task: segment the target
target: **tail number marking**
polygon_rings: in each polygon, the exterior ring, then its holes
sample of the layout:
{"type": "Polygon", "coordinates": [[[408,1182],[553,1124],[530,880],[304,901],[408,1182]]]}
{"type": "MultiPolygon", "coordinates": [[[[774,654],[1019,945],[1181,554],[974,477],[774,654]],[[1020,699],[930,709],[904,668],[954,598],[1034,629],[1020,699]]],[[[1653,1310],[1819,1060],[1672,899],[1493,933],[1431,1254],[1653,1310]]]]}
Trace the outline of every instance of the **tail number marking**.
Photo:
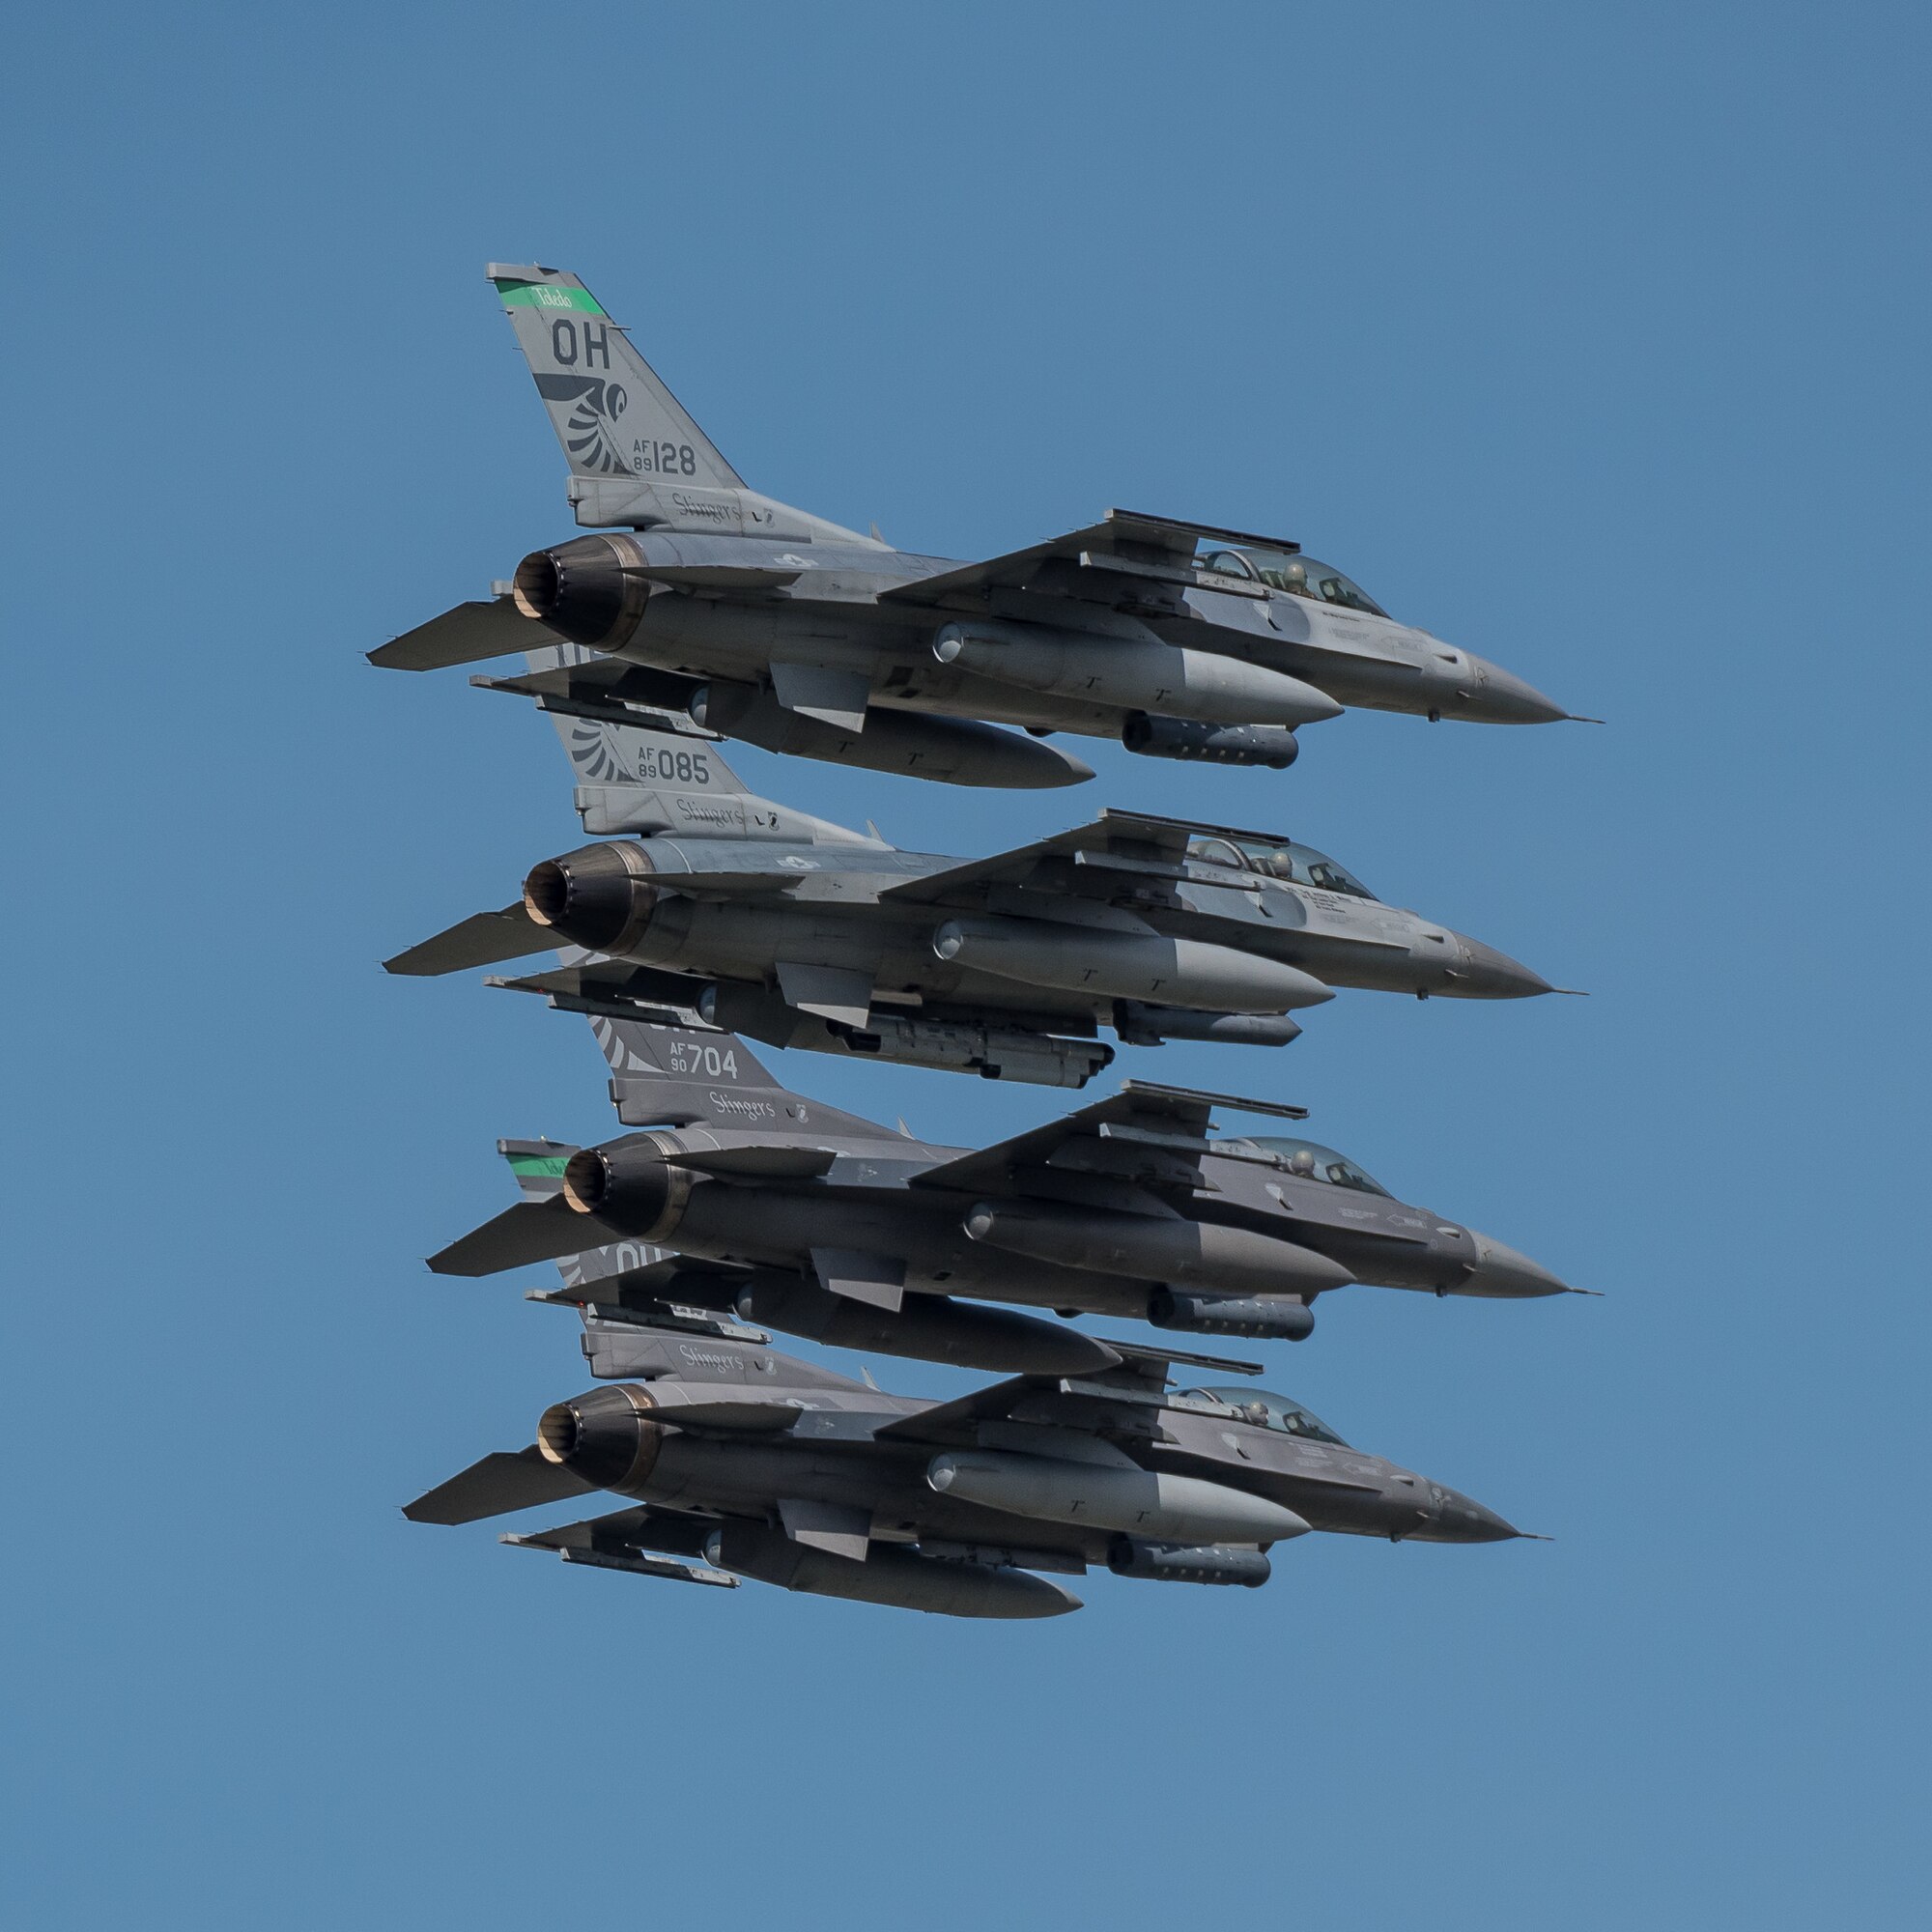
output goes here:
{"type": "Polygon", "coordinates": [[[700,1042],[674,1040],[669,1043],[668,1052],[672,1072],[685,1075],[700,1075],[705,1078],[737,1080],[739,1073],[734,1051],[700,1042]]]}
{"type": "Polygon", "coordinates": [[[705,753],[647,748],[639,752],[638,775],[640,780],[705,785],[712,781],[705,753]]]}
{"type": "Polygon", "coordinates": [[[695,449],[692,445],[665,440],[636,440],[633,446],[633,468],[635,471],[691,476],[696,472],[695,449]]]}

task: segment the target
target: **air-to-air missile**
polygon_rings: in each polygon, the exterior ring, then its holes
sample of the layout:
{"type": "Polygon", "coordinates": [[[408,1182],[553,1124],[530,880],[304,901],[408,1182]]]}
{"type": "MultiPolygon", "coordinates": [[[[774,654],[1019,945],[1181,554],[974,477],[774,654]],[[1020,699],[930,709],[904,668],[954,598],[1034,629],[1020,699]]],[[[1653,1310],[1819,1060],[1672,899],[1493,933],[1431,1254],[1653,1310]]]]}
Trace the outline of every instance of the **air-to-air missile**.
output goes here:
{"type": "Polygon", "coordinates": [[[1082,1604],[1057,1577],[1102,1566],[1128,1578],[1255,1587],[1269,1578],[1271,1546],[1314,1530],[1406,1541],[1468,1544],[1508,1540],[1522,1533],[1467,1496],[1347,1444],[1302,1406],[1262,1388],[1217,1382],[1174,1390],[1167,1371],[1177,1361],[1218,1375],[1253,1373],[1251,1365],[1116,1344],[1114,1364],[1082,1374],[1023,1376],[944,1403],[895,1396],[770,1350],[758,1332],[702,1320],[647,1327],[587,1320],[584,1339],[595,1375],[618,1379],[544,1410],[528,1447],[487,1456],[406,1507],[412,1521],[463,1524],[607,1490],[636,1503],[612,1514],[502,1539],[588,1566],[728,1588],[746,1577],[796,1591],[952,1615],[1009,1619],[1059,1615],[1082,1604]]]}
{"type": "Polygon", "coordinates": [[[630,702],[685,711],[707,727],[779,752],[971,785],[1051,786],[1093,776],[1081,759],[1001,725],[1116,739],[1145,755],[1283,767],[1296,756],[1295,728],[1355,706],[1494,724],[1540,724],[1572,716],[1514,674],[1391,617],[1342,572],[1303,555],[1295,543],[1129,511],[1018,552],[973,563],[900,551],[750,491],[575,275],[541,267],[492,265],[489,270],[570,466],[569,499],[588,534],[529,554],[489,600],[463,604],[371,653],[376,664],[414,670],[477,662],[564,639],[589,647],[598,661],[565,666],[547,687],[553,701],[600,715],[630,702]]]}
{"type": "Polygon", "coordinates": [[[1354,1282],[1457,1296],[1528,1297],[1568,1293],[1568,1284],[1513,1248],[1391,1195],[1341,1152],[1293,1136],[1209,1137],[1215,1106],[1299,1120],[1304,1109],[1137,1083],[1040,1127],[975,1151],[935,1145],[785,1091],[742,1041],[631,1021],[596,1020],[621,1122],[658,1127],[587,1148],[545,1141],[502,1143],[525,1199],[431,1259],[437,1272],[478,1277],[547,1260],[581,1258],[563,1298],[650,1318],[678,1307],[721,1311],[821,1341],[1009,1372],[1068,1372],[1109,1364],[1108,1347],[1078,1331],[977,1301],[1138,1320],[1179,1332],[1298,1340],[1312,1331],[1317,1297],[1354,1282]]]}
{"type": "Polygon", "coordinates": [[[503,982],[573,1010],[611,1015],[679,1012],[767,1043],[1078,1088],[1114,1058],[1099,1028],[1136,1044],[1178,1038],[1274,1046],[1299,1034],[1293,1012],[1329,999],[1337,986],[1462,999],[1518,998],[1553,990],[1542,977],[1490,946],[1376,897],[1337,861],[1289,838],[1125,810],[987,859],[912,853],[749,794],[713,746],[624,724],[558,720],[580,776],[576,803],[586,831],[607,836],[531,867],[519,901],[468,919],[385,962],[392,973],[435,976],[568,945],[597,957],[503,982]]]}

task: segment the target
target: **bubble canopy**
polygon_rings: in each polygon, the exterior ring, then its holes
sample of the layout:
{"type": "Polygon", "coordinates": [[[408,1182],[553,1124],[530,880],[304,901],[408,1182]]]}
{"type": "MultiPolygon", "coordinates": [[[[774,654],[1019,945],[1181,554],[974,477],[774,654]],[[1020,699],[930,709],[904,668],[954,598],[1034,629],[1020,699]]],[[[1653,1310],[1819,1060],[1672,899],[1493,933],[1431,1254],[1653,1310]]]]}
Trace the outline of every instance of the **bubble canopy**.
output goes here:
{"type": "Polygon", "coordinates": [[[1215,835],[1190,838],[1187,848],[1189,856],[1233,869],[1249,871],[1316,889],[1374,901],[1378,896],[1335,860],[1315,849],[1293,841],[1215,835]]]}
{"type": "Polygon", "coordinates": [[[1247,1150],[1259,1150],[1278,1156],[1292,1172],[1311,1179],[1392,1199],[1388,1191],[1352,1161],[1335,1150],[1307,1140],[1281,1135],[1220,1140],[1217,1145],[1247,1150]]]}
{"type": "Polygon", "coordinates": [[[1237,1411],[1243,1420],[1291,1435],[1347,1447],[1342,1438],[1318,1417],[1292,1399],[1266,1389],[1241,1386],[1208,1386],[1181,1390],[1181,1396],[1211,1401],[1237,1411]]]}
{"type": "Polygon", "coordinates": [[[1388,614],[1351,580],[1333,567],[1306,555],[1243,547],[1215,550],[1199,558],[1202,568],[1261,582],[1272,589],[1383,617],[1388,614]]]}

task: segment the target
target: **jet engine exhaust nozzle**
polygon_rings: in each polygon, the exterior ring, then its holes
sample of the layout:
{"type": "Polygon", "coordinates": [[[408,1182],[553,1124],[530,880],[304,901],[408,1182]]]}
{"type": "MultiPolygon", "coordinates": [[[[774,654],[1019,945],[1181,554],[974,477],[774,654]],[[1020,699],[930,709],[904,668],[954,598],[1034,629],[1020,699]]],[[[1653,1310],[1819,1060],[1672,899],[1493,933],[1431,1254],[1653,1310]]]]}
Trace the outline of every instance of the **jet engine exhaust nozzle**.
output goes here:
{"type": "Polygon", "coordinates": [[[643,1240],[654,1241],[666,1237],[679,1223],[695,1180],[687,1170],[670,1166],[651,1136],[578,1151],[566,1163],[562,1179],[562,1197],[570,1208],[643,1240]]]}
{"type": "Polygon", "coordinates": [[[630,539],[615,535],[599,535],[572,540],[553,548],[529,554],[520,562],[512,580],[512,600],[521,614],[580,644],[613,649],[630,639],[654,587],[637,571],[640,558],[630,539]]]}
{"type": "Polygon", "coordinates": [[[536,865],[524,879],[523,905],[532,923],[590,952],[617,952],[638,942],[648,928],[660,895],[650,879],[651,860],[641,845],[623,840],[589,845],[536,865]]]}
{"type": "Polygon", "coordinates": [[[656,1405],[646,1389],[631,1384],[599,1388],[546,1408],[538,1421],[536,1446],[541,1459],[602,1488],[621,1491],[644,1483],[656,1462],[664,1436],[663,1426],[650,1415],[656,1405]]]}

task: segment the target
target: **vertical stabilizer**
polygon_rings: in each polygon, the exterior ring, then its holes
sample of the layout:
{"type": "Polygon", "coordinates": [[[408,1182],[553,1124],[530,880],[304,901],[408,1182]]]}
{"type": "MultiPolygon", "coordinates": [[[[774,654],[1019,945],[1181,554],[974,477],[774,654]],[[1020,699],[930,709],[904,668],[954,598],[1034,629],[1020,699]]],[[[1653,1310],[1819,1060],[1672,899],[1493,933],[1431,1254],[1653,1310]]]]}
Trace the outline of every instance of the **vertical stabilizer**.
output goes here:
{"type": "Polygon", "coordinates": [[[784,1088],[737,1035],[593,1015],[589,1022],[611,1071],[611,1095],[621,1122],[628,1126],[696,1126],[756,1130],[808,1137],[823,1132],[858,1133],[894,1140],[894,1131],[867,1119],[823,1106],[784,1088]]]}
{"type": "Polygon", "coordinates": [[[743,481],[580,280],[570,272],[542,267],[491,264],[487,270],[509,318],[573,474],[582,477],[622,476],[720,490],[741,490],[743,481]]]}

